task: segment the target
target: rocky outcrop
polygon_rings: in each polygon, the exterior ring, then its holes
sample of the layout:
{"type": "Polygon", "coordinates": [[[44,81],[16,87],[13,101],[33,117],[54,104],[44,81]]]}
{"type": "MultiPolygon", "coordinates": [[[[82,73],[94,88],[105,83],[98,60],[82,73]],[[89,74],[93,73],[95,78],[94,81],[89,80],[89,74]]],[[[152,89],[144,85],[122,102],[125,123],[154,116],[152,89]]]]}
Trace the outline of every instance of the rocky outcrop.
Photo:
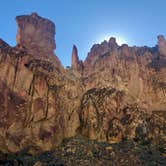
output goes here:
{"type": "Polygon", "coordinates": [[[82,104],[80,114],[80,118],[82,126],[80,127],[82,134],[92,139],[111,142],[116,142],[122,140],[123,138],[132,139],[137,137],[137,132],[140,126],[145,126],[140,130],[145,131],[147,137],[153,140],[160,140],[155,138],[159,135],[165,139],[165,133],[161,132],[166,126],[165,122],[165,117],[160,117],[153,112],[163,112],[165,115],[166,107],[166,78],[166,61],[157,57],[161,57],[160,47],[130,47],[127,45],[117,46],[111,47],[110,42],[105,41],[99,45],[94,45],[84,63],[83,82],[86,90],[87,90],[82,99],[82,104]],[[155,126],[160,120],[160,135],[155,128],[155,126]],[[127,119],[123,124],[122,119],[127,119]],[[128,110],[127,116],[124,110],[128,110]],[[153,129],[150,126],[154,127],[153,129]]]}
{"type": "Polygon", "coordinates": [[[139,106],[132,104],[132,101],[130,101],[129,96],[125,95],[125,91],[118,91],[115,89],[104,88],[102,89],[95,89],[95,88],[86,92],[83,97],[81,104],[80,117],[81,124],[80,129],[82,134],[87,137],[94,140],[99,140],[105,142],[114,143],[122,141],[120,140],[142,139],[153,141],[157,141],[157,143],[162,142],[162,138],[164,138],[165,134],[164,127],[165,129],[166,125],[164,117],[161,117],[156,114],[153,114],[144,110],[139,110],[139,106]]]}
{"type": "Polygon", "coordinates": [[[72,66],[71,66],[73,70],[78,72],[82,72],[83,68],[83,62],[80,60],[79,59],[77,47],[74,45],[72,51],[72,66]]]}
{"type": "Polygon", "coordinates": [[[32,13],[31,15],[27,15],[17,16],[16,19],[18,26],[18,30],[16,39],[18,45],[21,45],[27,48],[28,52],[37,58],[43,58],[53,60],[57,63],[58,66],[61,66],[60,62],[56,56],[54,54],[54,50],[56,47],[54,38],[55,34],[55,26],[53,22],[47,19],[41,17],[36,14],[38,13],[32,13]]]}
{"type": "Polygon", "coordinates": [[[154,143],[163,147],[166,146],[166,137],[165,129],[166,125],[165,120],[166,119],[165,108],[161,111],[157,110],[155,111],[151,111],[148,109],[144,109],[136,104],[134,102],[130,95],[126,94],[125,91],[118,91],[113,88],[95,88],[87,91],[83,96],[81,103],[80,114],[79,112],[80,118],[80,131],[82,135],[93,140],[99,140],[103,142],[116,143],[122,140],[132,140],[144,142],[149,143],[154,143]]]}
{"type": "Polygon", "coordinates": [[[103,56],[107,53],[111,51],[113,51],[117,49],[118,48],[118,44],[116,43],[116,39],[112,37],[111,37],[108,42],[106,41],[102,42],[101,44],[97,44],[93,45],[93,46],[88,54],[87,58],[85,60],[84,65],[87,69],[88,67],[89,66],[93,66],[95,62],[99,57],[99,56],[103,56]]]}
{"type": "Polygon", "coordinates": [[[32,15],[25,15],[16,17],[17,24],[18,24],[17,43],[21,45],[24,45],[30,51],[32,51],[32,54],[38,54],[41,52],[45,53],[46,55],[53,54],[53,50],[56,48],[54,39],[55,31],[55,27],[54,23],[49,20],[43,18],[39,16],[35,13],[30,14],[32,15]]]}
{"type": "Polygon", "coordinates": [[[0,103],[1,107],[0,119],[1,117],[0,134],[0,150],[7,152],[15,152],[28,146],[32,152],[51,149],[62,141],[64,137],[74,136],[79,125],[79,117],[77,113],[77,109],[79,106],[79,96],[81,92],[81,85],[76,77],[70,77],[68,73],[61,73],[55,64],[44,60],[34,59],[27,54],[18,54],[11,48],[14,53],[7,54],[5,51],[1,53],[0,60],[0,66],[1,70],[0,77],[0,93],[1,99],[0,103]]]}
{"type": "Polygon", "coordinates": [[[77,70],[77,67],[79,62],[78,51],[76,46],[74,44],[72,51],[72,68],[77,70]]]}
{"type": "Polygon", "coordinates": [[[48,24],[54,28],[54,25],[50,22],[34,14],[30,16],[21,16],[16,18],[19,23],[19,33],[20,37],[18,45],[15,47],[11,47],[4,42],[1,42],[0,55],[0,100],[1,109],[0,116],[1,119],[0,124],[0,150],[6,152],[15,152],[26,147],[29,148],[32,153],[43,150],[49,150],[61,142],[63,138],[72,136],[76,134],[76,130],[79,125],[79,117],[77,113],[77,109],[79,106],[79,100],[78,93],[80,96],[81,84],[75,76],[70,77],[68,73],[64,72],[64,70],[57,59],[53,57],[54,55],[45,54],[48,49],[53,52],[53,48],[49,47],[49,43],[44,40],[51,31],[44,31],[48,24]],[[38,43],[38,37],[41,35],[42,42],[46,42],[46,47],[41,47],[40,43],[38,43]],[[31,47],[32,42],[26,41],[26,35],[32,36],[33,44],[35,48],[31,47]],[[33,31],[28,31],[27,35],[25,26],[32,27],[33,31]],[[40,31],[39,36],[35,36],[36,31],[40,31]],[[39,53],[36,54],[37,49],[41,49],[39,53]],[[52,60],[50,60],[50,56],[52,56],[52,60]]]}
{"type": "Polygon", "coordinates": [[[32,15],[20,16],[16,18],[19,28],[17,38],[17,46],[11,47],[0,39],[0,125],[0,150],[7,153],[16,152],[22,149],[28,149],[28,152],[34,154],[38,152],[54,149],[65,138],[71,137],[79,134],[86,137],[100,141],[106,141],[110,143],[114,143],[126,139],[143,140],[160,143],[166,139],[165,127],[166,95],[166,63],[160,42],[157,47],[131,47],[127,45],[118,46],[114,37],[109,40],[93,46],[84,62],[79,60],[78,53],[76,46],[73,47],[71,69],[64,69],[58,59],[54,54],[55,43],[54,41],[55,27],[52,22],[33,13],[32,15]]]}
{"type": "MultiPolygon", "coordinates": [[[[157,48],[139,47],[130,47],[126,45],[122,45],[111,51],[111,48],[105,52],[97,54],[92,48],[84,63],[84,67],[83,76],[84,84],[87,90],[94,88],[109,88],[111,87],[116,89],[125,91],[128,96],[132,97],[132,102],[136,103],[141,106],[149,110],[159,109],[165,110],[166,107],[164,99],[165,97],[165,90],[164,86],[159,86],[165,84],[166,80],[165,81],[166,75],[165,76],[166,66],[166,61],[158,59],[158,57],[160,54],[157,48]],[[91,63],[87,63],[88,60],[91,59],[91,63]],[[155,102],[152,102],[154,98],[155,102]],[[91,55],[93,55],[93,59],[91,55]]],[[[108,43],[105,45],[108,46],[108,43]]]]}

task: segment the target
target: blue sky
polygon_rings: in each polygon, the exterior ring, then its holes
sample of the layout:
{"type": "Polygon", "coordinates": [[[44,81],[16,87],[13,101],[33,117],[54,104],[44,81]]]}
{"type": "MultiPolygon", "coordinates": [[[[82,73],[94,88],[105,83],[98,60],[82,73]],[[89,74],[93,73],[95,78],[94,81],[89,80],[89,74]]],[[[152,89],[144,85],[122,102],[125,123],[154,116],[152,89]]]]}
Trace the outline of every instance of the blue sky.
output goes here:
{"type": "Polygon", "coordinates": [[[154,46],[157,42],[156,36],[159,34],[162,34],[166,36],[166,0],[5,0],[1,2],[0,9],[0,37],[11,45],[13,46],[16,44],[15,39],[17,28],[15,18],[17,15],[28,14],[35,12],[44,17],[51,19],[55,23],[56,27],[56,43],[57,47],[55,51],[64,66],[70,65],[71,61],[71,54],[73,43],[77,46],[79,53],[79,57],[84,60],[87,54],[91,47],[94,43],[98,43],[105,39],[108,39],[109,36],[114,36],[130,45],[145,45],[154,46]]]}

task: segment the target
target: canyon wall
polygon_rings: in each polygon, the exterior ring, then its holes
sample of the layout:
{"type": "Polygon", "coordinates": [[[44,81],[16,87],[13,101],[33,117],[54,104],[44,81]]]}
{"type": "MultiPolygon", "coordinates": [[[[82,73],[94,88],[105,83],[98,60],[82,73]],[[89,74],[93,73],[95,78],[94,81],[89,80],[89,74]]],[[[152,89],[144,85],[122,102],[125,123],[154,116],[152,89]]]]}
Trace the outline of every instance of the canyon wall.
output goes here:
{"type": "Polygon", "coordinates": [[[156,142],[165,141],[166,129],[165,115],[166,107],[166,43],[164,37],[160,35],[158,38],[158,45],[155,47],[130,47],[126,44],[121,46],[118,45],[115,38],[110,38],[110,40],[93,46],[84,62],[79,60],[78,51],[75,45],[73,48],[72,55],[72,64],[71,68],[65,69],[61,64],[58,58],[54,53],[55,45],[54,37],[55,33],[55,25],[50,21],[37,15],[35,12],[30,15],[18,16],[16,19],[18,24],[17,43],[16,47],[11,47],[1,39],[0,42],[0,128],[0,150],[7,153],[16,152],[22,149],[28,149],[30,153],[34,153],[49,150],[54,148],[66,138],[75,136],[79,134],[86,137],[100,141],[106,141],[111,143],[120,141],[123,139],[145,139],[156,142]]]}

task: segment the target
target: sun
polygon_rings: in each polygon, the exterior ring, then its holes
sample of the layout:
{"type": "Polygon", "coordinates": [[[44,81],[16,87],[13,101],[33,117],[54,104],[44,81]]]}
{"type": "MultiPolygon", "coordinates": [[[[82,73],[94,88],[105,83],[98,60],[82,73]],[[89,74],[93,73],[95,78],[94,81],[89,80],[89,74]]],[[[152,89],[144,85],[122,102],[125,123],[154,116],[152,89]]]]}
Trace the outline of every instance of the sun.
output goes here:
{"type": "Polygon", "coordinates": [[[98,40],[99,43],[103,42],[104,40],[109,41],[110,38],[112,37],[116,38],[116,40],[117,44],[121,46],[123,44],[127,44],[128,43],[126,39],[126,38],[121,35],[115,34],[104,34],[106,35],[101,35],[98,40]]]}
{"type": "Polygon", "coordinates": [[[114,37],[116,38],[116,43],[117,41],[118,45],[126,44],[127,42],[123,37],[119,36],[116,36],[118,37],[114,37]]]}

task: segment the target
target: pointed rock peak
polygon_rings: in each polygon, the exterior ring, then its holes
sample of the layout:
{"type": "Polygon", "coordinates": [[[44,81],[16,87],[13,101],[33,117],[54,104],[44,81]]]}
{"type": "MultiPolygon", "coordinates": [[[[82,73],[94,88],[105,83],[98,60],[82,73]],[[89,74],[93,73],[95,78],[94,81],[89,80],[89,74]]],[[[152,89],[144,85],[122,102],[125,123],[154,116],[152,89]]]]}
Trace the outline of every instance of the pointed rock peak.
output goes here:
{"type": "Polygon", "coordinates": [[[72,57],[78,59],[79,60],[78,54],[78,50],[76,46],[77,45],[73,45],[72,53],[72,57]]]}
{"type": "Polygon", "coordinates": [[[118,44],[116,42],[116,38],[112,37],[108,40],[110,41],[108,42],[114,44],[112,43],[116,44],[114,43],[118,44]]]}
{"type": "Polygon", "coordinates": [[[109,42],[109,47],[113,49],[118,47],[118,45],[116,41],[116,38],[112,37],[110,38],[108,44],[109,42]]]}
{"type": "Polygon", "coordinates": [[[73,45],[73,50],[76,50],[77,52],[77,48],[76,45],[73,45]]]}
{"type": "Polygon", "coordinates": [[[39,15],[35,12],[34,12],[30,15],[35,18],[35,17],[39,17],[39,15]]]}
{"type": "Polygon", "coordinates": [[[73,44],[72,55],[72,67],[73,69],[77,69],[79,62],[78,51],[76,46],[74,45],[73,44]]]}

